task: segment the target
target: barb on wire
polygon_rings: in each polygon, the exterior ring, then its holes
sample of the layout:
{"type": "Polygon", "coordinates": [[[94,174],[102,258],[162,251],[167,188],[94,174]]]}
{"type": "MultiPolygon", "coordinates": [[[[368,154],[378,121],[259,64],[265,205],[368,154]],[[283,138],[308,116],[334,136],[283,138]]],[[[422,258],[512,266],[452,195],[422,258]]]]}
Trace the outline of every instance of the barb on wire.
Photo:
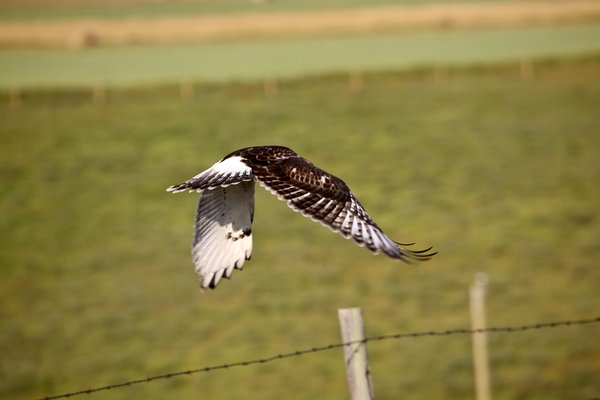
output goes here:
{"type": "Polygon", "coordinates": [[[541,329],[591,324],[600,322],[600,315],[599,317],[588,319],[572,320],[516,326],[494,327],[475,329],[460,328],[441,331],[434,331],[390,334],[364,338],[365,339],[325,345],[302,350],[298,350],[258,359],[223,364],[153,376],[135,380],[62,394],[42,398],[39,400],[52,400],[105,391],[138,384],[151,382],[157,380],[167,379],[184,375],[189,375],[239,367],[245,367],[258,364],[262,364],[273,361],[288,358],[300,356],[312,353],[321,352],[354,344],[395,339],[403,339],[438,336],[447,336],[461,334],[504,333],[510,333],[541,329]]]}

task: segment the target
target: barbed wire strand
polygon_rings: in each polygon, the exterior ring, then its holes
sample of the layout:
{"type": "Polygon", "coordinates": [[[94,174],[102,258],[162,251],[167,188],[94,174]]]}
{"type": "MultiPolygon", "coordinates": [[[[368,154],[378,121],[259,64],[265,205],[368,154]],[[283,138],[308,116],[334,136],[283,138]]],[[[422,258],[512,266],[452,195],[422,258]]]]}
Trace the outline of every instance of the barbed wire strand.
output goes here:
{"type": "Polygon", "coordinates": [[[550,328],[591,324],[600,322],[600,316],[595,318],[542,323],[528,325],[495,327],[476,329],[461,328],[442,331],[434,331],[390,334],[364,338],[365,339],[313,347],[309,349],[299,350],[258,359],[223,364],[158,375],[130,381],[56,395],[44,397],[38,400],[54,400],[115,389],[158,380],[168,379],[184,375],[189,375],[227,369],[268,363],[272,361],[315,353],[357,344],[394,339],[400,339],[468,334],[497,333],[510,333],[550,328]]]}

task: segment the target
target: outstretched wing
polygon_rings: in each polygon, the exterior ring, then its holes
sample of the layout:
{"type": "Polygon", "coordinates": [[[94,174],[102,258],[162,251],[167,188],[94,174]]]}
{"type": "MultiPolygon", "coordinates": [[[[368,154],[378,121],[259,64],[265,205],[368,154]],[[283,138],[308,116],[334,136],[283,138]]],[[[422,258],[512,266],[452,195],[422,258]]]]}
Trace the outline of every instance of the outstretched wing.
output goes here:
{"type": "Polygon", "coordinates": [[[170,192],[193,191],[201,192],[197,210],[192,251],[193,258],[202,288],[215,288],[222,277],[229,278],[235,268],[241,269],[252,253],[252,226],[254,206],[254,179],[280,199],[286,201],[289,207],[322,224],[376,253],[382,252],[392,258],[406,261],[415,260],[427,260],[436,254],[427,249],[416,251],[405,248],[410,244],[400,244],[389,238],[367,213],[358,200],[342,180],[315,166],[288,148],[280,146],[261,146],[246,148],[234,151],[205,171],[186,181],[168,188],[170,192]]]}
{"type": "Polygon", "coordinates": [[[242,161],[241,157],[236,156],[225,158],[216,163],[208,169],[184,182],[176,185],[173,185],[165,190],[175,193],[181,192],[186,190],[191,192],[195,191],[200,192],[204,190],[212,189],[218,187],[224,187],[242,182],[253,180],[252,169],[242,161]]]}
{"type": "Polygon", "coordinates": [[[261,185],[273,193],[280,199],[286,201],[289,207],[341,234],[346,238],[352,238],[359,246],[365,246],[374,253],[382,252],[392,258],[406,261],[419,259],[424,260],[431,258],[435,253],[430,253],[431,248],[418,251],[411,250],[389,238],[368,214],[346,184],[340,179],[317,167],[298,155],[268,162],[253,164],[251,157],[247,161],[253,168],[254,175],[261,185]]]}
{"type": "Polygon", "coordinates": [[[250,181],[231,186],[217,188],[203,191],[199,201],[196,216],[195,231],[192,249],[192,256],[196,271],[199,275],[201,288],[215,288],[221,278],[230,278],[234,269],[242,269],[245,261],[250,259],[252,252],[252,224],[254,208],[254,182],[250,181]]]}
{"type": "Polygon", "coordinates": [[[197,209],[192,250],[192,255],[196,271],[199,275],[201,288],[215,288],[221,278],[230,278],[234,269],[242,269],[245,260],[250,259],[252,252],[252,237],[251,230],[254,208],[254,180],[251,168],[241,161],[240,157],[229,157],[218,162],[205,171],[186,181],[168,188],[167,190],[175,193],[188,190],[201,192],[200,198],[197,209]]]}

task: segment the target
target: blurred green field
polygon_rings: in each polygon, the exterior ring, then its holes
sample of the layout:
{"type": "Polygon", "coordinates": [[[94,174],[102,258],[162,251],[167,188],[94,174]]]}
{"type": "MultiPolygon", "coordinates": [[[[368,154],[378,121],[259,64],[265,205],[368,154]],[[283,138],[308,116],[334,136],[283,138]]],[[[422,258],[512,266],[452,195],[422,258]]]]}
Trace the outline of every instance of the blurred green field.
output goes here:
{"type": "MultiPolygon", "coordinates": [[[[600,165],[597,158],[600,147],[600,60],[538,66],[534,80],[524,81],[506,70],[453,71],[440,83],[429,74],[367,74],[365,91],[350,95],[344,75],[286,82],[276,97],[264,97],[258,85],[203,86],[194,100],[181,102],[174,87],[114,91],[105,106],[95,106],[79,92],[29,93],[18,108],[0,102],[0,238],[0,398],[29,399],[187,369],[256,358],[340,341],[336,309],[353,306],[363,307],[367,335],[469,327],[467,288],[477,270],[489,273],[488,322],[494,326],[597,317],[600,249],[600,165]],[[254,259],[211,293],[199,294],[189,252],[196,194],[168,194],[163,189],[202,170],[233,149],[256,144],[281,144],[290,146],[324,168],[343,177],[378,223],[396,240],[434,246],[440,252],[432,262],[412,267],[373,255],[293,212],[263,189],[257,189],[254,259]]],[[[599,325],[489,335],[494,399],[587,399],[600,395],[599,325]]],[[[348,398],[340,349],[260,365],[171,379],[85,396],[90,399],[173,398],[343,399],[348,398]]],[[[377,398],[454,399],[473,398],[470,341],[468,336],[450,336],[369,343],[369,355],[377,398]]]]}
{"type": "Polygon", "coordinates": [[[354,70],[375,71],[390,69],[406,69],[435,65],[447,66],[481,64],[596,54],[600,53],[600,24],[588,24],[452,31],[418,32],[310,39],[266,40],[163,46],[142,46],[101,48],[78,51],[64,49],[44,50],[0,50],[0,88],[52,87],[101,85],[124,86],[195,80],[208,82],[253,81],[269,78],[288,78],[354,70]]]}
{"type": "MultiPolygon", "coordinates": [[[[289,12],[341,8],[426,4],[437,3],[448,3],[448,1],[432,0],[261,0],[194,0],[172,1],[138,0],[3,0],[0,6],[0,20],[52,19],[95,18],[159,17],[166,16],[181,16],[193,14],[212,14],[262,12],[289,12]]],[[[450,0],[455,3],[488,2],[493,0],[450,0]]],[[[505,2],[519,0],[494,0],[505,2]]]]}

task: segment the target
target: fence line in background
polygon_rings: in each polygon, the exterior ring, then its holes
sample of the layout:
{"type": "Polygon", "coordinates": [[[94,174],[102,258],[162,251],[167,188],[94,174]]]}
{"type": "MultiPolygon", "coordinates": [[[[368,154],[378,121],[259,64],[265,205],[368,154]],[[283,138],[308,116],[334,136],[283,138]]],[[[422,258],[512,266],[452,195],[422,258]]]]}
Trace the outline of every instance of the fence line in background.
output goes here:
{"type": "Polygon", "coordinates": [[[44,397],[39,400],[53,400],[120,388],[184,375],[189,375],[239,367],[245,367],[253,365],[262,364],[277,360],[305,355],[353,345],[354,344],[396,339],[413,339],[425,337],[460,335],[468,335],[486,333],[513,333],[534,330],[585,325],[589,324],[600,323],[600,316],[594,318],[541,323],[526,325],[515,326],[493,327],[482,329],[471,329],[463,328],[440,331],[434,331],[407,333],[400,333],[368,337],[361,340],[342,343],[336,343],[315,347],[308,349],[289,352],[263,358],[205,367],[201,368],[164,374],[110,385],[51,396],[44,397]]]}
{"type": "MultiPolygon", "coordinates": [[[[356,94],[361,92],[367,88],[366,75],[369,72],[359,69],[350,71],[346,71],[348,92],[351,94],[356,94]]],[[[93,103],[100,106],[107,104],[110,86],[104,83],[91,84],[83,89],[90,92],[93,103]]],[[[186,79],[176,83],[179,98],[183,101],[190,101],[196,97],[195,89],[196,83],[202,83],[201,78],[197,81],[186,79]]],[[[527,59],[523,59],[516,62],[519,78],[523,81],[534,80],[536,73],[534,61],[527,59]]],[[[273,97],[279,95],[281,83],[277,78],[270,78],[266,77],[255,84],[262,86],[262,92],[267,97],[273,97]]],[[[435,83],[442,83],[450,80],[450,71],[461,68],[444,65],[434,65],[429,68],[433,74],[432,78],[435,83]]],[[[14,85],[12,88],[6,89],[8,103],[11,108],[16,108],[23,103],[23,93],[28,90],[14,85]]],[[[400,71],[399,73],[405,72],[411,74],[410,70],[406,71],[400,71]]],[[[0,90],[1,94],[5,90],[0,90]]],[[[512,66],[516,65],[513,61],[512,66]]],[[[469,65],[464,67],[468,69],[469,65]]]]}

